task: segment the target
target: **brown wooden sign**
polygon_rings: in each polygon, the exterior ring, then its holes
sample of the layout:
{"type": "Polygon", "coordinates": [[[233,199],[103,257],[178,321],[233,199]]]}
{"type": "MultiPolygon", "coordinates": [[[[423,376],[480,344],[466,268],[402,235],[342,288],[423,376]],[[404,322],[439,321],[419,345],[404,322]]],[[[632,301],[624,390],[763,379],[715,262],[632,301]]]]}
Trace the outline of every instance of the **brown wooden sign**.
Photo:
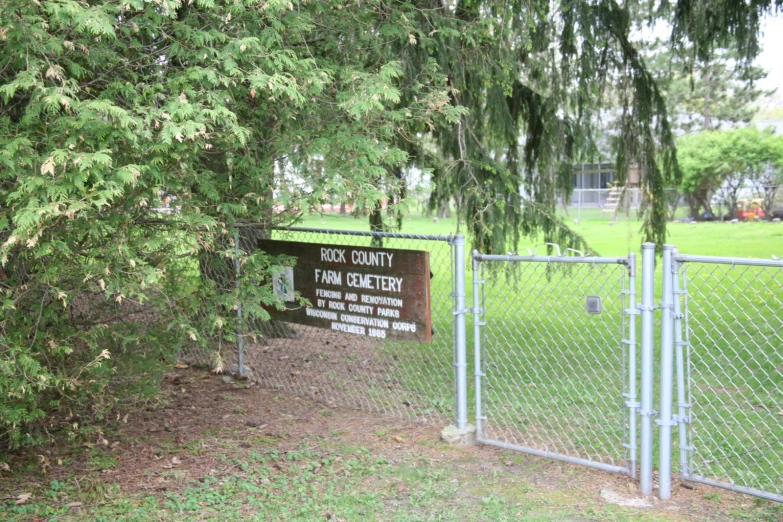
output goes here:
{"type": "Polygon", "coordinates": [[[273,279],[275,294],[292,307],[286,310],[268,309],[272,319],[382,339],[407,340],[430,342],[432,335],[430,301],[430,279],[429,252],[420,251],[268,240],[259,240],[259,248],[271,255],[284,255],[297,257],[296,266],[283,268],[273,279]],[[310,302],[310,307],[300,307],[293,296],[296,291],[310,302]]]}

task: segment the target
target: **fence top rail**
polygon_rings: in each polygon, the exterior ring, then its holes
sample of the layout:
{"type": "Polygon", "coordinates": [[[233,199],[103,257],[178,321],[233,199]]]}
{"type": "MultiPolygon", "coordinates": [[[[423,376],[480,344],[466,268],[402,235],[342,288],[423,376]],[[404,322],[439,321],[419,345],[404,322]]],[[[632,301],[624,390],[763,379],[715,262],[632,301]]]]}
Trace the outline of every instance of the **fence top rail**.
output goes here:
{"type": "Polygon", "coordinates": [[[612,264],[629,265],[629,258],[625,257],[590,257],[568,256],[530,256],[508,255],[492,255],[476,253],[474,251],[473,258],[477,261],[481,261],[530,262],[553,263],[573,263],[596,264],[612,264]]]}
{"type": "Polygon", "coordinates": [[[298,232],[305,232],[336,235],[361,236],[379,238],[414,239],[418,240],[441,241],[452,243],[458,238],[465,237],[460,234],[450,235],[429,235],[389,232],[358,231],[301,227],[270,227],[271,230],[298,232]]]}
{"type": "Polygon", "coordinates": [[[770,267],[783,268],[783,260],[776,260],[756,258],[740,258],[728,257],[706,256],[689,255],[683,254],[675,254],[672,259],[679,263],[701,263],[752,266],[770,267]]]}

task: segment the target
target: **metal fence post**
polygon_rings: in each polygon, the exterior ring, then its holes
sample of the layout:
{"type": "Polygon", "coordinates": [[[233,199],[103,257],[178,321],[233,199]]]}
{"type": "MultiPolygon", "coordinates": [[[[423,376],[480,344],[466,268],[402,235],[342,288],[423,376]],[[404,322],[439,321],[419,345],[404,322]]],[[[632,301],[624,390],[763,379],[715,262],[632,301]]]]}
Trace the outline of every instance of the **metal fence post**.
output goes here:
{"type": "Polygon", "coordinates": [[[235,286],[237,290],[237,317],[236,338],[237,354],[238,376],[244,378],[243,350],[244,352],[243,341],[242,310],[242,301],[239,295],[240,289],[240,277],[241,273],[240,260],[240,253],[239,232],[235,231],[234,244],[235,249],[234,256],[235,280],[235,286]]]}
{"type": "Polygon", "coordinates": [[[465,269],[465,236],[459,233],[453,239],[455,262],[455,312],[456,317],[455,348],[456,400],[456,425],[458,429],[463,430],[467,428],[467,380],[466,371],[467,367],[466,344],[466,324],[465,315],[467,311],[465,306],[466,290],[465,280],[466,276],[465,269]]]}
{"type": "Polygon", "coordinates": [[[628,348],[628,391],[626,395],[626,406],[629,412],[629,441],[628,445],[631,477],[636,479],[637,473],[637,415],[640,404],[637,400],[637,351],[636,328],[636,317],[639,313],[636,298],[636,253],[630,253],[628,257],[629,269],[629,285],[628,289],[629,307],[625,312],[630,316],[627,344],[628,348]]]}
{"type": "Polygon", "coordinates": [[[659,446],[659,499],[666,500],[671,499],[671,429],[674,424],[672,417],[672,396],[673,380],[672,376],[673,364],[673,288],[672,255],[673,245],[664,245],[662,269],[663,276],[661,309],[662,307],[662,315],[660,369],[660,416],[657,423],[660,427],[659,446]]]}
{"type": "Polygon", "coordinates": [[[673,297],[674,340],[675,344],[677,389],[678,401],[678,413],[675,419],[679,426],[680,475],[683,479],[690,475],[688,459],[689,455],[688,435],[687,431],[690,420],[686,410],[691,406],[686,399],[686,375],[684,349],[689,343],[683,341],[683,315],[681,309],[681,296],[683,292],[680,288],[679,280],[681,264],[676,260],[677,250],[672,251],[673,297]]]}
{"type": "Polygon", "coordinates": [[[484,312],[481,306],[480,285],[484,283],[481,277],[480,270],[480,264],[477,258],[478,252],[474,250],[472,259],[473,277],[473,299],[474,329],[474,363],[476,414],[476,433],[477,439],[481,438],[482,422],[483,418],[482,407],[481,387],[484,374],[482,370],[481,343],[481,328],[485,323],[481,321],[481,316],[484,312]]]}
{"type": "Polygon", "coordinates": [[[642,304],[640,308],[642,317],[641,348],[641,427],[640,468],[640,489],[642,494],[652,494],[652,461],[653,455],[652,440],[653,392],[653,301],[654,279],[655,243],[643,243],[642,248],[642,304]]]}

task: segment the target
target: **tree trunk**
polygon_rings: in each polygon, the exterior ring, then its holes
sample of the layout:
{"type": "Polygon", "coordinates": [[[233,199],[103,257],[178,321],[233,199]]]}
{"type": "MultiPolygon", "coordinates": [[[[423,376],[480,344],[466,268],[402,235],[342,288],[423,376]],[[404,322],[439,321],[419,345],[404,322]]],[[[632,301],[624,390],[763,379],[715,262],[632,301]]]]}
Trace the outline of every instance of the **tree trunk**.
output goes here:
{"type": "Polygon", "coordinates": [[[700,205],[697,197],[693,195],[686,195],[685,198],[687,203],[689,207],[689,215],[691,219],[697,220],[699,217],[699,211],[700,205]]]}
{"type": "MultiPolygon", "coordinates": [[[[386,232],[383,218],[381,204],[379,201],[371,212],[369,219],[370,228],[372,232],[386,232]]],[[[380,248],[383,247],[383,238],[372,238],[371,246],[380,248]]]]}

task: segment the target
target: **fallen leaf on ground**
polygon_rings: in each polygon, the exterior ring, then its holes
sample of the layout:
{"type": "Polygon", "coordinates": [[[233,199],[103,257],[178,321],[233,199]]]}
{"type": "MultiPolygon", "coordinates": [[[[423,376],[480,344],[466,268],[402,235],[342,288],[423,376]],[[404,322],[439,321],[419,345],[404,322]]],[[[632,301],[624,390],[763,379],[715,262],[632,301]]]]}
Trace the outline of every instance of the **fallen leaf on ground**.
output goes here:
{"type": "Polygon", "coordinates": [[[73,508],[84,506],[82,502],[72,502],[65,505],[68,507],[73,508]]]}
{"type": "Polygon", "coordinates": [[[396,442],[400,443],[404,443],[405,441],[402,437],[396,436],[393,437],[393,438],[396,442]]]}
{"type": "Polygon", "coordinates": [[[182,361],[178,361],[175,366],[175,368],[182,369],[188,368],[189,366],[186,362],[182,361]]]}
{"type": "Polygon", "coordinates": [[[182,464],[182,462],[179,458],[175,456],[176,457],[172,457],[171,462],[174,465],[178,465],[182,464]]]}
{"type": "Polygon", "coordinates": [[[32,497],[32,493],[23,493],[19,495],[18,496],[15,502],[16,505],[20,505],[24,504],[32,497]]]}
{"type": "Polygon", "coordinates": [[[10,465],[4,462],[0,462],[0,471],[10,472],[11,470],[10,465]]]}

